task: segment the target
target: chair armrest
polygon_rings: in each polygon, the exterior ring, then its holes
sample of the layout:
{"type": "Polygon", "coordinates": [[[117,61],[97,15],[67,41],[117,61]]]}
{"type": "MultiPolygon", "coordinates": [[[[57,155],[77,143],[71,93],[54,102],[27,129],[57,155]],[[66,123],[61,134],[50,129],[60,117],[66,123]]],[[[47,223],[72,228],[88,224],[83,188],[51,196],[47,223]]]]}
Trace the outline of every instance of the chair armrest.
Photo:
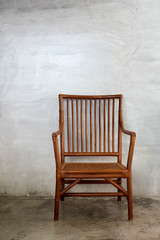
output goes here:
{"type": "Polygon", "coordinates": [[[131,169],[133,156],[134,148],[136,137],[136,133],[131,131],[126,130],[125,128],[120,125],[120,128],[123,133],[130,136],[130,142],[128,154],[127,164],[127,168],[130,169],[131,169]]]}
{"type": "Polygon", "coordinates": [[[129,135],[133,137],[136,137],[136,133],[132,131],[126,130],[125,128],[120,125],[120,128],[123,133],[129,135]]]}
{"type": "Polygon", "coordinates": [[[56,165],[56,166],[57,171],[60,167],[61,163],[59,151],[58,140],[58,135],[61,135],[63,131],[63,127],[61,128],[57,131],[52,133],[52,137],[54,150],[56,165]]]}
{"type": "Polygon", "coordinates": [[[127,164],[127,168],[131,170],[133,156],[134,148],[136,137],[137,136],[132,136],[131,134],[130,138],[130,142],[128,155],[127,164]]]}
{"type": "Polygon", "coordinates": [[[136,137],[136,133],[132,131],[126,130],[123,125],[123,122],[120,122],[120,128],[123,133],[130,136],[130,142],[128,154],[127,164],[127,168],[131,170],[133,156],[134,148],[136,137]]]}
{"type": "Polygon", "coordinates": [[[55,137],[56,137],[63,132],[64,128],[62,127],[60,127],[60,129],[52,133],[52,138],[55,137]]]}
{"type": "Polygon", "coordinates": [[[130,142],[128,156],[127,163],[127,167],[130,171],[131,169],[133,156],[134,148],[136,137],[136,133],[125,129],[124,126],[123,122],[122,107],[122,99],[121,97],[120,104],[119,118],[119,122],[120,126],[119,124],[120,129],[120,133],[123,132],[125,134],[130,136],[130,142]]]}

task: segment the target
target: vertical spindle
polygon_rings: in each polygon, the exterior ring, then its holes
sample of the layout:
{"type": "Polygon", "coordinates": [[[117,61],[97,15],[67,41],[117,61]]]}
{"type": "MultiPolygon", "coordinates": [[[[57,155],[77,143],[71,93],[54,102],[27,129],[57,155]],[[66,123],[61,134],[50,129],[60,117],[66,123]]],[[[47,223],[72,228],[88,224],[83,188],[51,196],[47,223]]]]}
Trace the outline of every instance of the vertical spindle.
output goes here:
{"type": "Polygon", "coordinates": [[[110,152],[110,99],[108,99],[108,152],[110,152]]]}
{"type": "Polygon", "coordinates": [[[77,152],[79,152],[79,125],[78,112],[78,97],[76,100],[76,113],[77,127],[77,152]]]}
{"type": "Polygon", "coordinates": [[[99,152],[101,152],[101,99],[99,99],[99,152]]]}
{"type": "Polygon", "coordinates": [[[90,152],[92,152],[92,99],[90,99],[90,152]]]}
{"type": "Polygon", "coordinates": [[[97,131],[96,120],[97,122],[96,115],[96,98],[95,100],[95,105],[94,114],[94,118],[95,132],[95,152],[97,152],[97,131]]]}
{"type": "Polygon", "coordinates": [[[104,152],[106,152],[106,99],[104,99],[104,152]]]}
{"type": "Polygon", "coordinates": [[[86,152],[88,152],[88,134],[87,121],[87,99],[85,99],[85,125],[86,139],[86,152]]]}
{"type": "Polygon", "coordinates": [[[114,111],[115,107],[115,100],[113,97],[113,101],[112,114],[112,152],[114,152],[114,115],[115,109],[114,111]]]}
{"type": "Polygon", "coordinates": [[[70,135],[69,122],[69,100],[67,97],[67,129],[68,143],[68,152],[70,152],[70,135]]]}
{"type": "Polygon", "coordinates": [[[83,99],[81,99],[81,152],[83,152],[83,99]]]}
{"type": "Polygon", "coordinates": [[[74,102],[73,101],[74,101],[72,97],[72,151],[73,153],[74,151],[74,102]]]}

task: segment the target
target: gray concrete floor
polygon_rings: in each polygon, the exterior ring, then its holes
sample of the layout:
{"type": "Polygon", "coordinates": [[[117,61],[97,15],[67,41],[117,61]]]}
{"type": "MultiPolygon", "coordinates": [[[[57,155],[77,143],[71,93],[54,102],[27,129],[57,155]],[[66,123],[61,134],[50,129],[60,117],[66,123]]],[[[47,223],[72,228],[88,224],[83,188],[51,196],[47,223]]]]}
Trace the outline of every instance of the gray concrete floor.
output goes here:
{"type": "Polygon", "coordinates": [[[134,198],[134,221],[127,221],[127,202],[125,198],[121,202],[117,202],[115,198],[68,198],[63,202],[61,202],[60,215],[60,219],[57,223],[53,221],[53,199],[47,198],[34,198],[30,199],[22,198],[11,198],[1,197],[0,202],[0,240],[63,240],[121,240],[138,239],[160,240],[160,198],[139,198],[141,197],[134,198]]]}

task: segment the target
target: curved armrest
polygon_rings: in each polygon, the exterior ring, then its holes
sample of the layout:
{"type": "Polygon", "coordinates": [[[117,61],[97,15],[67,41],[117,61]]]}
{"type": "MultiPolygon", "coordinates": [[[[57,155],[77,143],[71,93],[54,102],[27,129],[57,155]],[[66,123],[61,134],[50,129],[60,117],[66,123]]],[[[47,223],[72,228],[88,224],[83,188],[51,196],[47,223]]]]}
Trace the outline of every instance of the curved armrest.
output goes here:
{"type": "Polygon", "coordinates": [[[61,128],[57,131],[52,133],[53,144],[54,148],[55,157],[56,163],[56,168],[59,169],[60,167],[61,162],[60,159],[60,155],[59,151],[58,140],[57,136],[61,134],[62,134],[64,128],[63,127],[59,127],[61,128]]]}
{"type": "Polygon", "coordinates": [[[136,137],[136,133],[131,131],[126,130],[124,127],[123,121],[122,108],[122,97],[120,100],[120,104],[119,119],[120,128],[121,132],[130,136],[130,142],[128,154],[127,165],[127,167],[130,171],[131,169],[133,156],[134,148],[136,137]]]}
{"type": "Polygon", "coordinates": [[[132,162],[133,156],[134,148],[136,137],[136,133],[131,131],[126,130],[121,124],[120,127],[120,128],[123,133],[129,135],[130,137],[130,142],[128,155],[127,164],[127,168],[130,169],[131,169],[132,162]]]}
{"type": "Polygon", "coordinates": [[[125,129],[125,128],[120,125],[121,131],[125,134],[129,135],[133,137],[136,137],[136,133],[125,129]]]}
{"type": "Polygon", "coordinates": [[[55,132],[52,133],[52,137],[56,137],[60,134],[62,133],[64,128],[63,127],[61,128],[55,132]]]}

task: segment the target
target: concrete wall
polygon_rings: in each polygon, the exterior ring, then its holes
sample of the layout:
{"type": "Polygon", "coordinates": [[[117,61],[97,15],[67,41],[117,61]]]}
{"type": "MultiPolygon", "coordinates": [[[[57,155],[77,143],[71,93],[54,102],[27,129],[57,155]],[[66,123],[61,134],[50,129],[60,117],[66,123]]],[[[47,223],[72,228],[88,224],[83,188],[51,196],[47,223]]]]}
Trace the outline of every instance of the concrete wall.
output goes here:
{"type": "Polygon", "coordinates": [[[58,129],[58,93],[85,94],[111,94],[120,93],[124,94],[124,116],[125,128],[137,131],[137,138],[133,164],[133,187],[134,195],[160,195],[160,158],[160,49],[160,0],[136,0],[132,1],[126,0],[119,1],[115,0],[71,1],[37,1],[18,1],[0,0],[0,118],[0,193],[19,195],[30,194],[54,195],[55,173],[55,166],[51,138],[51,132],[58,129]]]}

